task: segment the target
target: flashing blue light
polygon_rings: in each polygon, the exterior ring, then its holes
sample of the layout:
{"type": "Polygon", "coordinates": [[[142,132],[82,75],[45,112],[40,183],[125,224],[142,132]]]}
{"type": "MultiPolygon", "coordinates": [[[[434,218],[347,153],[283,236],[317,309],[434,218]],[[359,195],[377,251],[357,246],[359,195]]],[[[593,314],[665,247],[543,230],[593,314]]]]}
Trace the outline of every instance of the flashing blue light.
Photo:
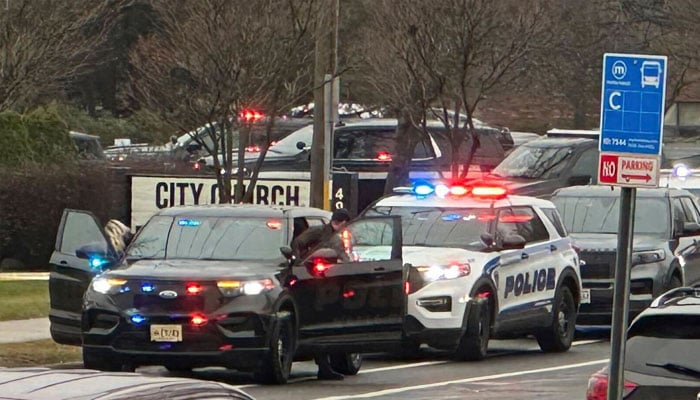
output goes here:
{"type": "Polygon", "coordinates": [[[146,321],[146,317],[143,316],[139,314],[134,314],[136,315],[132,315],[130,319],[133,324],[139,325],[146,321]]]}
{"type": "Polygon", "coordinates": [[[442,220],[450,222],[450,221],[454,221],[459,220],[462,218],[460,214],[447,214],[442,217],[442,220]]]}
{"type": "Polygon", "coordinates": [[[413,186],[413,191],[415,195],[420,196],[427,196],[431,194],[435,191],[435,187],[429,183],[425,182],[416,182],[413,186]]]}
{"type": "Polygon", "coordinates": [[[181,219],[179,220],[178,221],[178,225],[181,226],[195,227],[201,225],[201,221],[195,220],[185,219],[181,219]]]}
{"type": "Polygon", "coordinates": [[[154,291],[155,290],[155,286],[153,284],[149,283],[143,283],[141,286],[141,291],[145,293],[149,293],[154,291]]]}
{"type": "Polygon", "coordinates": [[[95,269],[100,268],[105,264],[106,264],[106,260],[103,259],[99,257],[93,257],[89,259],[89,263],[90,267],[95,269]]]}

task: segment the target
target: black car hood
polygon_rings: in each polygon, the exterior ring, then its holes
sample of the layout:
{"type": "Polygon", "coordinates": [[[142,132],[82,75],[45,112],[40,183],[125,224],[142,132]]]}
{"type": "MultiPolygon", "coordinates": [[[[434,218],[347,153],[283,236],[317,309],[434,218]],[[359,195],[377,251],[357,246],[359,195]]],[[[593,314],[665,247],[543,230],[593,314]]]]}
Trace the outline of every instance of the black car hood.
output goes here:
{"type": "Polygon", "coordinates": [[[280,266],[284,265],[282,260],[264,261],[233,261],[211,260],[181,259],[170,259],[166,260],[141,260],[109,272],[110,277],[164,279],[225,279],[232,278],[241,279],[272,276],[280,270],[280,266]]]}
{"type": "MultiPolygon", "coordinates": [[[[594,251],[615,251],[617,248],[617,234],[605,233],[570,233],[569,235],[575,244],[583,250],[594,251]]],[[[633,251],[655,250],[654,249],[664,248],[666,240],[658,236],[644,235],[634,235],[633,240],[633,251]]]]}

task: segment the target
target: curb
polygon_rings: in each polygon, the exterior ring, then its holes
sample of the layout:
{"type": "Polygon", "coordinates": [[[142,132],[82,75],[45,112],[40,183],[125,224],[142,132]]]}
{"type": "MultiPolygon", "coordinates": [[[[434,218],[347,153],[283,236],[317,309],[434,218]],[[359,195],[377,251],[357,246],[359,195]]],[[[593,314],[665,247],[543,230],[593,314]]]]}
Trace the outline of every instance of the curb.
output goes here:
{"type": "Polygon", "coordinates": [[[0,281],[10,281],[33,280],[42,280],[47,281],[49,278],[49,272],[6,272],[4,273],[0,273],[0,281]]]}

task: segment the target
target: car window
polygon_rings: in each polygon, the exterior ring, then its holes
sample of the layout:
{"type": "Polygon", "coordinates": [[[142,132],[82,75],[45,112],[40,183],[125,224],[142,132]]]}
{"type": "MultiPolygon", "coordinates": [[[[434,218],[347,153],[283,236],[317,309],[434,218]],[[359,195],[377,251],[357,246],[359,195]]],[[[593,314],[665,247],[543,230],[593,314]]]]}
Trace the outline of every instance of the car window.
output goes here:
{"type": "Polygon", "coordinates": [[[659,366],[672,364],[698,369],[697,361],[700,357],[700,317],[692,314],[680,314],[678,315],[668,315],[648,316],[639,320],[630,328],[626,345],[625,370],[651,375],[687,379],[689,375],[683,375],[679,371],[659,366]]]}
{"type": "Polygon", "coordinates": [[[688,218],[683,207],[681,202],[679,198],[674,198],[670,201],[672,201],[673,213],[674,235],[681,235],[683,231],[683,226],[685,222],[688,222],[688,218]]]}
{"type": "Polygon", "coordinates": [[[63,235],[60,247],[60,252],[66,254],[74,254],[77,249],[82,246],[89,243],[96,243],[104,244],[105,250],[107,249],[107,245],[100,228],[96,225],[92,216],[88,214],[79,212],[69,212],[67,216],[64,227],[63,235]]]}
{"type": "Polygon", "coordinates": [[[553,225],[561,237],[566,237],[568,234],[562,222],[558,212],[555,208],[541,208],[542,211],[550,221],[553,225]]]}
{"type": "Polygon", "coordinates": [[[401,216],[403,241],[403,246],[423,246],[463,248],[481,251],[484,247],[479,235],[488,232],[489,225],[495,218],[493,211],[489,209],[467,208],[454,208],[444,209],[436,207],[392,207],[376,206],[367,210],[366,215],[370,216],[377,215],[396,215],[401,216]]]}
{"type": "Polygon", "coordinates": [[[531,207],[509,207],[498,211],[498,220],[496,226],[496,243],[500,244],[503,239],[510,235],[520,235],[529,243],[550,240],[549,234],[545,226],[539,217],[531,207]]]}
{"type": "MultiPolygon", "coordinates": [[[[619,197],[602,196],[598,197],[585,197],[582,192],[581,196],[564,196],[556,195],[551,198],[557,209],[568,232],[573,233],[603,233],[616,234],[618,230],[619,218],[619,197]]],[[[634,228],[634,234],[649,234],[657,236],[667,237],[670,233],[669,204],[665,199],[642,197],[637,199],[636,206],[634,228]]]]}
{"type": "Polygon", "coordinates": [[[549,179],[558,177],[561,172],[566,170],[569,166],[573,152],[573,148],[569,146],[561,147],[545,147],[528,144],[517,147],[491,172],[495,175],[503,177],[539,179],[549,179]]]}
{"type": "Polygon", "coordinates": [[[155,217],[157,221],[149,221],[127,250],[127,258],[192,259],[236,260],[271,260],[280,258],[279,247],[283,245],[286,230],[283,220],[266,218],[202,217],[155,217]]]}
{"type": "Polygon", "coordinates": [[[698,223],[700,220],[698,217],[698,211],[693,202],[689,197],[681,197],[681,202],[687,218],[688,218],[688,221],[698,223]]]}
{"type": "MultiPolygon", "coordinates": [[[[396,150],[396,132],[394,128],[382,130],[348,129],[336,131],[334,137],[334,149],[333,147],[334,158],[339,160],[350,159],[390,161],[396,150]]],[[[432,152],[429,152],[429,143],[422,141],[415,146],[413,158],[426,158],[432,156],[432,152]]]]}
{"type": "Polygon", "coordinates": [[[577,160],[571,170],[571,175],[578,176],[584,175],[588,175],[595,179],[597,175],[599,153],[594,147],[583,152],[577,160]]]}

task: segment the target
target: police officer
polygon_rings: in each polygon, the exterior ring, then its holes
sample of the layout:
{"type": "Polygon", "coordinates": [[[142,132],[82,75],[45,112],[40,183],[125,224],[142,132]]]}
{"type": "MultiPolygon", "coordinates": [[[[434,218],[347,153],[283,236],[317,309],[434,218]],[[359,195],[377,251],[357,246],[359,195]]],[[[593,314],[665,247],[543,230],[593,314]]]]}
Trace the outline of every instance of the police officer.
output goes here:
{"type": "MultiPolygon", "coordinates": [[[[350,259],[344,248],[342,241],[338,234],[347,224],[350,219],[349,212],[345,209],[338,209],[333,212],[331,220],[328,224],[318,226],[310,227],[300,235],[292,241],[291,246],[294,254],[298,260],[302,260],[318,248],[327,247],[335,250],[340,260],[348,263],[350,259]]],[[[323,380],[341,380],[345,377],[333,369],[331,365],[329,355],[324,353],[315,354],[315,361],[318,366],[317,378],[323,380]]]]}

